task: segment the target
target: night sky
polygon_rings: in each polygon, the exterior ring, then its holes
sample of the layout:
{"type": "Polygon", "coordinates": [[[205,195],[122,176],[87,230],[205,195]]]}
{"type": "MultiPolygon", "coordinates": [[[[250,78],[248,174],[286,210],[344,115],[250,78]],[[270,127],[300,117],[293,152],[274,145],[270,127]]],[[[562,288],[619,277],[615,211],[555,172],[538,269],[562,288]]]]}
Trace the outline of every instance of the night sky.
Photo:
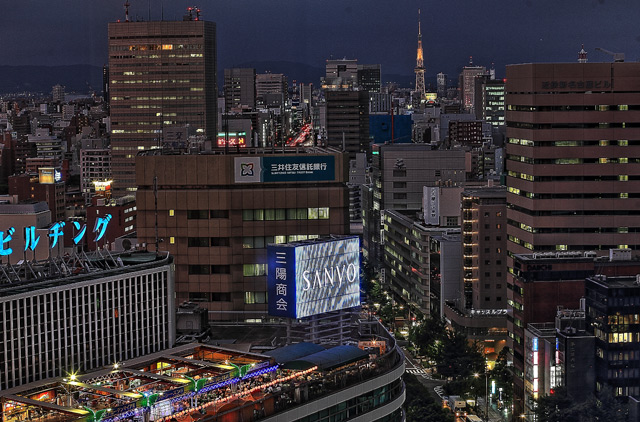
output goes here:
{"type": "MultiPolygon", "coordinates": [[[[640,57],[640,0],[450,0],[435,1],[401,0],[224,0],[195,2],[180,0],[130,0],[132,18],[146,19],[159,20],[163,2],[165,20],[180,19],[189,5],[202,8],[202,19],[216,21],[218,30],[218,69],[248,62],[263,61],[292,61],[322,68],[326,58],[357,58],[360,63],[381,63],[383,73],[413,74],[417,33],[417,9],[421,7],[425,63],[428,79],[443,71],[454,77],[472,54],[474,64],[490,66],[493,61],[499,76],[504,75],[505,64],[529,62],[574,62],[583,42],[591,61],[610,61],[609,56],[595,51],[595,47],[626,53],[627,61],[638,61],[640,57]]],[[[107,62],[107,22],[124,19],[123,0],[26,0],[4,2],[0,20],[0,65],[44,65],[89,64],[100,66],[107,62]]]]}

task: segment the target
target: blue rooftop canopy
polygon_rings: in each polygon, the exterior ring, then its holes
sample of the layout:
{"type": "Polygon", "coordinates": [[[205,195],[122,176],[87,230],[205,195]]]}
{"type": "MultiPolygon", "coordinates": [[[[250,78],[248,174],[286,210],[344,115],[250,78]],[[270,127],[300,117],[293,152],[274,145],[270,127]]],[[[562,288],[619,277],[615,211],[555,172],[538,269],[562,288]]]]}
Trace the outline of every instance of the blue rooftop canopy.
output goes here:
{"type": "Polygon", "coordinates": [[[305,370],[317,365],[320,370],[326,371],[358,361],[369,357],[369,353],[354,346],[346,345],[338,346],[309,355],[296,360],[291,361],[283,365],[283,369],[292,369],[305,370]]]}
{"type": "Polygon", "coordinates": [[[275,359],[276,363],[282,365],[287,363],[325,350],[325,348],[317,344],[311,343],[301,342],[269,351],[264,353],[266,355],[275,359]]]}

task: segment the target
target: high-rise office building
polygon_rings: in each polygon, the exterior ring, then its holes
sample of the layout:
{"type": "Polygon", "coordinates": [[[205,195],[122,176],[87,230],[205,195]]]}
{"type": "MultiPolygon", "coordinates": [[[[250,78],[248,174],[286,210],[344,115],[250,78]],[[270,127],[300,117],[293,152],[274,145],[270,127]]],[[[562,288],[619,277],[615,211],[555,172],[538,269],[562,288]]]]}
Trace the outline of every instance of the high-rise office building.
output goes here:
{"type": "Polygon", "coordinates": [[[491,75],[478,75],[475,79],[474,111],[477,119],[483,120],[497,128],[504,128],[505,124],[505,81],[501,79],[491,79],[491,75]]]}
{"type": "Polygon", "coordinates": [[[460,100],[464,109],[469,112],[473,112],[475,105],[475,76],[487,74],[487,69],[483,66],[474,66],[471,60],[469,64],[465,66],[459,76],[459,82],[460,100]]]}
{"type": "Polygon", "coordinates": [[[111,152],[105,139],[87,139],[82,141],[82,148],[80,151],[80,183],[82,195],[85,197],[85,202],[89,204],[91,197],[96,193],[95,182],[108,182],[111,178],[111,152]]]}
{"type": "Polygon", "coordinates": [[[640,110],[634,105],[640,102],[640,63],[568,63],[564,64],[528,64],[507,66],[507,168],[509,236],[509,249],[515,253],[576,250],[607,251],[612,248],[640,249],[640,213],[639,209],[640,187],[640,125],[640,110]]]}
{"type": "Polygon", "coordinates": [[[368,152],[369,148],[369,97],[366,91],[329,90],[325,92],[326,106],[327,138],[327,146],[343,149],[349,153],[351,158],[355,158],[355,154],[361,152],[368,152]]]}
{"type": "MultiPolygon", "coordinates": [[[[384,223],[384,235],[381,241],[383,249],[382,257],[385,282],[399,306],[406,306],[410,313],[418,312],[424,315],[439,318],[443,316],[443,305],[445,300],[453,299],[460,294],[460,267],[462,262],[460,243],[460,228],[453,226],[430,225],[416,218],[416,213],[397,210],[385,210],[383,215],[384,223]]],[[[451,188],[453,194],[459,194],[460,188],[451,188]]],[[[458,213],[457,208],[450,213],[458,213]]]]}
{"type": "Polygon", "coordinates": [[[370,93],[381,93],[381,68],[380,64],[374,64],[370,65],[362,64],[357,66],[357,83],[360,89],[366,91],[370,93]]]}
{"type": "Polygon", "coordinates": [[[279,74],[266,73],[262,74],[256,74],[255,76],[256,98],[263,98],[265,94],[279,94],[283,95],[285,99],[288,97],[288,78],[283,74],[279,74]]]}
{"type": "Polygon", "coordinates": [[[358,69],[357,59],[348,59],[333,59],[327,60],[325,68],[326,70],[325,77],[322,82],[322,88],[326,90],[337,89],[352,89],[357,85],[358,69]]]}
{"type": "Polygon", "coordinates": [[[116,195],[122,195],[135,189],[135,157],[138,152],[161,146],[163,130],[170,127],[187,128],[193,132],[210,138],[216,136],[217,104],[216,24],[187,15],[183,21],[118,22],[108,24],[109,48],[109,82],[111,121],[112,168],[116,195]]]}
{"type": "Polygon", "coordinates": [[[228,112],[233,109],[240,110],[244,109],[250,111],[255,110],[256,102],[256,71],[252,68],[232,68],[230,69],[224,69],[224,85],[225,111],[228,112]]]}
{"type": "Polygon", "coordinates": [[[438,98],[446,98],[447,96],[447,91],[448,79],[447,75],[442,72],[441,72],[437,74],[437,92],[438,98]]]}
{"type": "Polygon", "coordinates": [[[483,187],[474,189],[467,189],[462,194],[462,234],[464,265],[464,307],[468,309],[507,309],[507,293],[505,280],[506,274],[506,192],[504,187],[483,187]]]}

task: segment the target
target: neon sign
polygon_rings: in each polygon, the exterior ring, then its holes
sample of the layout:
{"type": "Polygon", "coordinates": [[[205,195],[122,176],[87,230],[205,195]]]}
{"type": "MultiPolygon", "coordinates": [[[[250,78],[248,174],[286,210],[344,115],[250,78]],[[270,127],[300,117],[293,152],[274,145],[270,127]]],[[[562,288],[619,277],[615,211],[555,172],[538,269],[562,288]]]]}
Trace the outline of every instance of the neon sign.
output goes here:
{"type": "MultiPolygon", "coordinates": [[[[4,231],[0,231],[0,256],[9,256],[13,253],[13,249],[9,246],[9,242],[13,240],[13,236],[16,230],[13,226],[4,231]]],[[[36,226],[28,226],[23,228],[24,238],[24,251],[30,250],[34,252],[40,240],[40,236],[36,236],[36,226]]],[[[108,225],[112,218],[112,214],[108,214],[103,217],[97,217],[92,233],[97,233],[93,242],[98,242],[104,237],[108,225]]],[[[65,222],[55,222],[48,230],[47,236],[50,240],[50,249],[55,248],[58,244],[58,238],[64,236],[64,232],[65,222]]],[[[73,238],[74,245],[78,245],[86,233],[86,224],[81,226],[79,222],[73,222],[73,227],[78,231],[73,238]]]]}
{"type": "Polygon", "coordinates": [[[246,147],[246,132],[230,133],[219,132],[217,136],[217,147],[224,147],[225,145],[232,146],[246,147]]]}

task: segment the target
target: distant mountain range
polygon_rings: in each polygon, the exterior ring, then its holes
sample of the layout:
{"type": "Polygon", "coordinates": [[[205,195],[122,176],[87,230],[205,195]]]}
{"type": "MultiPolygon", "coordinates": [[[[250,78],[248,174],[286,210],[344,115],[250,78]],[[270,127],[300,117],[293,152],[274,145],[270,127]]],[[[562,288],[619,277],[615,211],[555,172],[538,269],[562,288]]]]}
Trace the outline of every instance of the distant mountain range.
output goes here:
{"type": "MultiPolygon", "coordinates": [[[[87,94],[93,89],[99,96],[102,90],[102,67],[90,65],[68,65],[66,66],[0,66],[0,94],[24,92],[43,93],[50,93],[53,86],[57,84],[64,85],[67,93],[87,94]]],[[[234,67],[251,67],[256,69],[257,73],[263,73],[268,71],[272,73],[282,73],[287,75],[289,82],[312,83],[316,86],[320,86],[320,78],[324,76],[325,72],[324,68],[311,66],[303,63],[282,61],[258,61],[235,64],[234,67]]],[[[383,69],[382,75],[383,83],[392,81],[397,83],[401,87],[411,87],[415,82],[414,75],[385,74],[383,69]]],[[[221,90],[224,76],[224,69],[218,69],[218,84],[221,90]]]]}
{"type": "Polygon", "coordinates": [[[67,65],[65,66],[0,66],[0,94],[14,93],[27,91],[35,93],[39,92],[44,93],[50,93],[53,86],[57,84],[64,85],[67,93],[75,92],[78,93],[87,93],[93,89],[99,96],[102,91],[102,67],[89,65],[67,65]]]}

